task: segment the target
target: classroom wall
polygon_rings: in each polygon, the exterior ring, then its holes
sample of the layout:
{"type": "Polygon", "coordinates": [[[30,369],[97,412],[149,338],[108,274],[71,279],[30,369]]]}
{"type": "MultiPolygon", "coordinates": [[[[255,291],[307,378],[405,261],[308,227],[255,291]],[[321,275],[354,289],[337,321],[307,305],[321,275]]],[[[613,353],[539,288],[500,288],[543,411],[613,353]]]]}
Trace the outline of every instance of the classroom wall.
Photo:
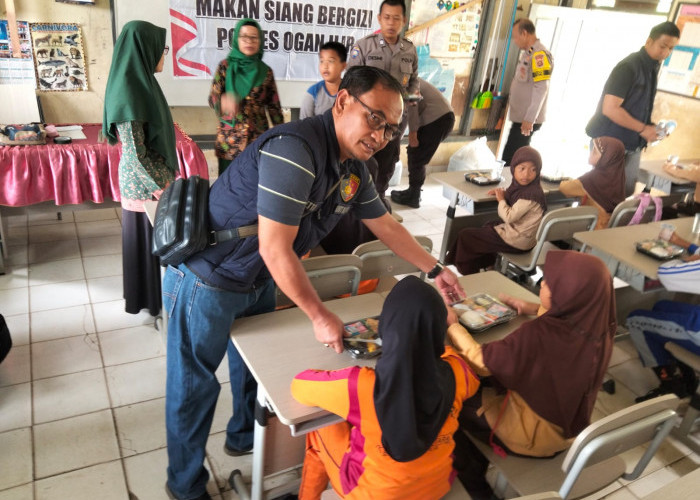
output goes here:
{"type": "MultiPolygon", "coordinates": [[[[46,122],[55,123],[101,122],[103,101],[112,52],[112,39],[109,0],[97,0],[96,6],[85,6],[62,3],[58,3],[52,0],[15,1],[16,16],[18,20],[33,22],[75,22],[81,25],[89,91],[79,92],[39,92],[46,122]]],[[[2,17],[6,18],[5,10],[2,17]]]]}

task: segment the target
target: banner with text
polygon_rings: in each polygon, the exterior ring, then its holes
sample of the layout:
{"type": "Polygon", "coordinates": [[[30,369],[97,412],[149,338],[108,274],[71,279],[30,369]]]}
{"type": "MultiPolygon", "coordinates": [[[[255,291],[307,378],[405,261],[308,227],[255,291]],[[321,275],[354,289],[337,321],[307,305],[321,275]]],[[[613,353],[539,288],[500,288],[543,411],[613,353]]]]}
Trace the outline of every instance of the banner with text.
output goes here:
{"type": "Polygon", "coordinates": [[[338,41],[350,49],[355,41],[377,30],[376,13],[378,2],[366,0],[315,0],[308,2],[298,2],[278,0],[169,0],[172,44],[173,70],[175,78],[212,78],[220,61],[228,55],[235,25],[241,18],[252,18],[259,22],[264,33],[264,62],[272,68],[277,80],[319,80],[318,63],[318,51],[320,46],[329,41],[338,41]]]}

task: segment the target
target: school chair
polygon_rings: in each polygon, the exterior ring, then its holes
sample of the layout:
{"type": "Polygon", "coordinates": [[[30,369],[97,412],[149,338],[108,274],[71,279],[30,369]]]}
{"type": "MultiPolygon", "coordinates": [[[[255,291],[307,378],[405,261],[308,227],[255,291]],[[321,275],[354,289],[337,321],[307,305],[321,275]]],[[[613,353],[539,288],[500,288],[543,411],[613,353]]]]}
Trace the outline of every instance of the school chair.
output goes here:
{"type": "MultiPolygon", "coordinates": [[[[389,290],[396,282],[395,276],[413,273],[420,271],[417,267],[402,258],[398,256],[383,243],[378,240],[374,240],[360,245],[354,249],[352,255],[357,256],[362,260],[362,266],[361,281],[379,279],[380,281],[376,289],[378,291],[389,290]]],[[[431,239],[426,236],[413,236],[428,253],[432,252],[433,243],[431,239]]],[[[421,272],[420,278],[425,280],[425,273],[421,272]]]]}
{"type": "MultiPolygon", "coordinates": [[[[637,211],[641,200],[639,199],[632,198],[623,201],[616,205],[611,215],[608,225],[609,228],[628,225],[637,211]]],[[[645,209],[641,218],[640,223],[647,223],[653,221],[656,213],[656,207],[654,203],[649,203],[645,209]]]]}
{"type": "MultiPolygon", "coordinates": [[[[696,453],[700,454],[700,443],[691,435],[694,425],[700,414],[700,385],[698,385],[695,392],[691,397],[689,405],[683,418],[679,425],[672,430],[673,435],[696,453]]],[[[669,340],[664,346],[677,360],[692,368],[698,374],[700,374],[700,356],[669,340]]]]}
{"type": "Polygon", "coordinates": [[[517,275],[527,274],[544,264],[546,253],[550,250],[559,248],[549,242],[572,239],[575,232],[590,231],[595,227],[598,216],[597,208],[590,206],[578,206],[561,208],[549,211],[545,214],[537,230],[535,247],[527,253],[515,253],[499,252],[496,267],[503,274],[508,276],[510,270],[512,274],[517,275]]]}
{"type": "MultiPolygon", "coordinates": [[[[440,499],[442,500],[470,500],[471,498],[459,480],[456,477],[449,492],[440,499]]],[[[340,500],[340,498],[332,488],[329,488],[324,491],[321,496],[321,500],[340,500]]],[[[531,499],[534,500],[548,500],[549,497],[541,497],[543,498],[531,499]]]]}
{"type": "MultiPolygon", "coordinates": [[[[345,294],[356,295],[360,279],[363,262],[359,257],[347,254],[340,254],[336,255],[323,255],[301,260],[302,265],[312,285],[318,294],[322,301],[332,299],[345,294]]],[[[276,295],[277,307],[291,306],[295,304],[277,287],[276,295]]]]}
{"type": "Polygon", "coordinates": [[[639,477],[675,423],[676,411],[679,400],[673,393],[637,404],[614,413],[592,423],[581,432],[567,451],[550,458],[529,458],[509,455],[504,458],[496,454],[489,445],[467,435],[492,464],[496,467],[498,474],[494,490],[495,495],[503,499],[507,486],[511,487],[519,495],[527,495],[550,490],[557,491],[562,499],[583,497],[599,490],[620,478],[631,481],[639,477]],[[626,463],[620,455],[629,449],[648,444],[631,472],[626,472],[626,463]]]}

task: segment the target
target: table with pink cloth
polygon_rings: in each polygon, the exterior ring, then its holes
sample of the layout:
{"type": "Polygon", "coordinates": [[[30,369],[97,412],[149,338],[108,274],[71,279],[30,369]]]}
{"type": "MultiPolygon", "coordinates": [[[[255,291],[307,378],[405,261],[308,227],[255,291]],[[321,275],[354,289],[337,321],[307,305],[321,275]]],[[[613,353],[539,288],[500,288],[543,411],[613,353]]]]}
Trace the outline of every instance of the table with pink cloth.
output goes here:
{"type": "MultiPolygon", "coordinates": [[[[105,141],[99,142],[101,124],[81,124],[87,139],[77,139],[68,144],[56,144],[49,138],[46,145],[0,146],[0,274],[4,274],[4,258],[8,257],[6,233],[2,219],[3,213],[9,214],[31,210],[46,210],[46,205],[51,207],[71,205],[70,210],[86,207],[115,206],[120,200],[118,169],[121,153],[121,144],[110,145],[105,141]]],[[[208,179],[208,168],[206,158],[195,142],[176,125],[176,147],[179,166],[178,176],[186,177],[197,175],[208,179]]]]}
{"type": "MultiPolygon", "coordinates": [[[[121,152],[121,144],[110,145],[105,141],[97,142],[101,124],[81,124],[87,139],[79,139],[67,144],[54,144],[50,138],[46,145],[14,146],[0,146],[0,206],[17,207],[52,201],[57,205],[81,204],[86,202],[101,203],[108,201],[120,201],[118,168],[121,152]]],[[[176,147],[180,170],[179,175],[185,177],[197,175],[208,179],[208,167],[204,155],[195,142],[176,125],[176,147]]]]}

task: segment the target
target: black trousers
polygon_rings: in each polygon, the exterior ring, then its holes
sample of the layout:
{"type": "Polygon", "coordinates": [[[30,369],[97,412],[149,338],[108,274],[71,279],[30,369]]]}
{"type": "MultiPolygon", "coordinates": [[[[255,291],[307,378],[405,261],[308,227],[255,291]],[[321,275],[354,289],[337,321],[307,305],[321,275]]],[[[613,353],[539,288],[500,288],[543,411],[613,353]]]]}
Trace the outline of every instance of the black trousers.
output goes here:
{"type": "Polygon", "coordinates": [[[524,136],[521,132],[521,127],[522,123],[513,122],[509,134],[507,141],[502,154],[501,160],[505,161],[506,165],[510,166],[512,158],[515,152],[521,147],[530,145],[532,135],[541,128],[541,124],[534,124],[532,133],[528,136],[524,136]]]}
{"type": "Polygon", "coordinates": [[[132,314],[137,314],[143,309],[147,309],[152,316],[157,316],[161,309],[162,300],[161,295],[160,264],[159,258],[151,254],[152,227],[145,212],[138,212],[122,209],[123,282],[123,294],[125,301],[125,312],[132,314]]]}
{"type": "Polygon", "coordinates": [[[408,145],[407,150],[409,181],[410,187],[420,189],[424,183],[426,175],[426,166],[432,158],[440,144],[449,134],[453,129],[455,121],[455,116],[453,112],[449,112],[432,122],[421,127],[417,131],[419,146],[414,148],[408,145]]]}

